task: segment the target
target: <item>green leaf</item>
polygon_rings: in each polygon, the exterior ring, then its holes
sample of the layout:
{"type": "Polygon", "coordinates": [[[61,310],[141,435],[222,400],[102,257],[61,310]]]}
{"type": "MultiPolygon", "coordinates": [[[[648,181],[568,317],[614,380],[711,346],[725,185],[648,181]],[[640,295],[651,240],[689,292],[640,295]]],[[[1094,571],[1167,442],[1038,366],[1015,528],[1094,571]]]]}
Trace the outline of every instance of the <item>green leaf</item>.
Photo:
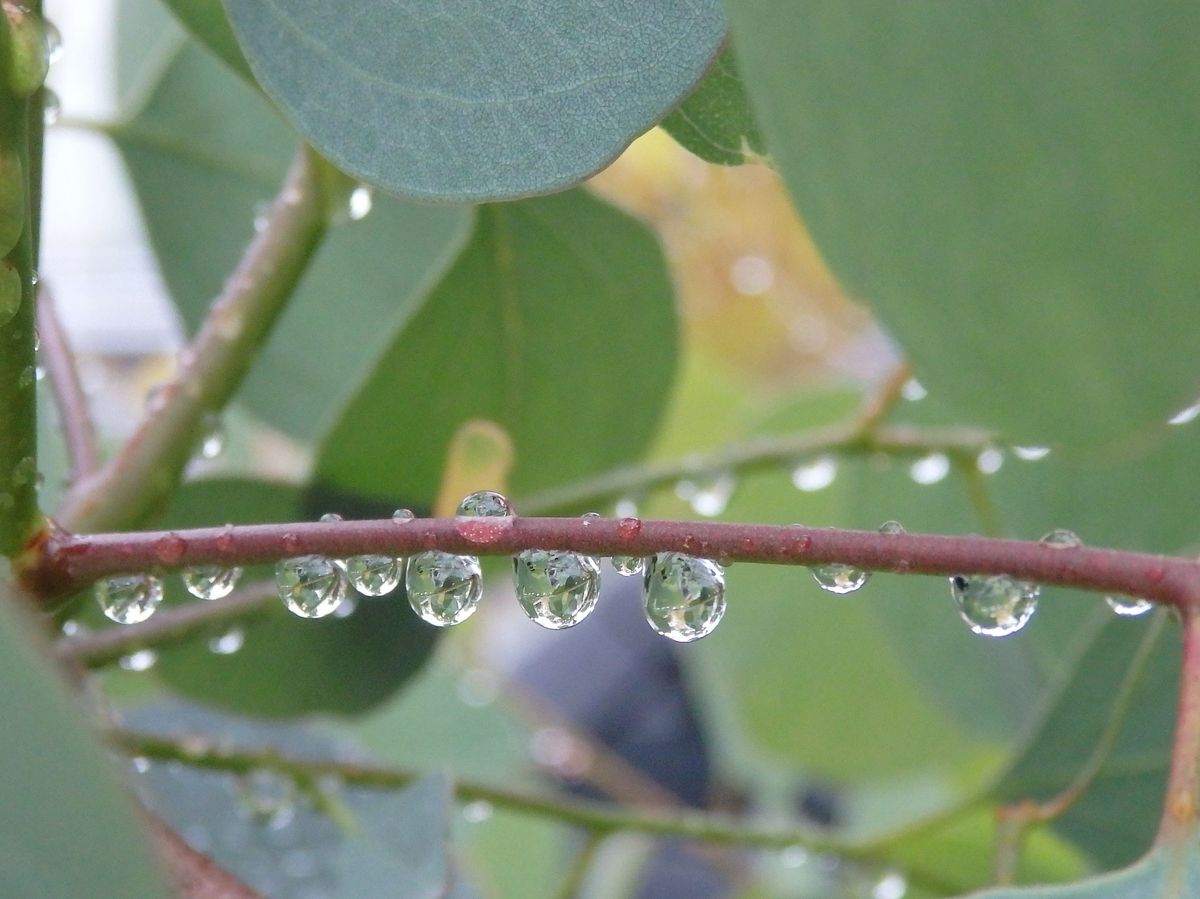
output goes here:
{"type": "Polygon", "coordinates": [[[1062,886],[994,889],[971,895],[975,899],[1186,899],[1200,894],[1200,856],[1195,847],[1200,839],[1200,835],[1195,835],[1187,845],[1159,847],[1135,865],[1120,871],[1062,886]]]}
{"type": "MultiPolygon", "coordinates": [[[[386,699],[419,670],[428,659],[439,632],[421,623],[408,607],[402,587],[380,599],[359,598],[356,612],[344,619],[303,620],[291,614],[279,603],[270,613],[245,624],[245,645],[233,655],[216,655],[208,650],[206,640],[162,650],[156,672],[179,692],[241,713],[277,717],[323,712],[345,715],[364,712],[386,699]]],[[[300,494],[297,488],[265,482],[229,479],[192,482],[183,486],[173,497],[163,526],[182,527],[295,520],[303,516],[300,494]]],[[[244,583],[273,576],[269,566],[246,571],[244,583]]],[[[178,589],[173,579],[169,586],[178,589]]]]}
{"type": "Polygon", "coordinates": [[[580,190],[551,197],[480,209],[472,239],[420,310],[378,360],[376,367],[326,438],[316,466],[323,483],[351,493],[429,505],[436,494],[449,439],[469,419],[488,419],[503,426],[514,442],[516,457],[510,485],[515,497],[638,457],[654,433],[675,368],[677,335],[671,290],[658,246],[643,226],[580,190]]]}
{"type": "MultiPolygon", "coordinates": [[[[193,43],[188,41],[166,65],[142,109],[113,132],[130,173],[163,275],[186,326],[194,331],[253,235],[255,215],[277,190],[294,148],[294,139],[263,98],[193,43]]],[[[273,331],[238,396],[265,421],[304,439],[319,434],[392,336],[423,298],[429,282],[442,270],[465,237],[470,217],[464,210],[413,205],[378,196],[369,215],[332,230],[273,331]]]]}
{"type": "Polygon", "coordinates": [[[0,562],[0,675],[6,687],[0,694],[0,714],[10,730],[5,740],[5,763],[11,773],[0,781],[0,892],[7,896],[111,896],[166,897],[171,894],[152,857],[147,837],[137,822],[131,804],[114,779],[111,765],[86,731],[80,714],[38,650],[40,635],[17,616],[27,601],[14,591],[7,562],[0,562]]]}
{"type": "Polygon", "coordinates": [[[976,416],[1019,442],[1062,442],[1090,448],[1161,421],[1196,398],[1197,378],[1189,338],[1200,326],[1200,306],[1194,300],[1200,265],[1194,246],[1199,227],[1200,129],[1195,115],[1200,59],[1187,37],[1200,28],[1200,5],[1183,3],[1129,4],[1116,0],[1048,4],[1034,0],[1003,3],[881,2],[729,0],[728,7],[748,91],[771,152],[818,245],[851,292],[871,302],[911,359],[924,385],[964,415],[976,416]]]}
{"type": "Polygon", "coordinates": [[[582,0],[496,5],[486,0],[462,0],[448,8],[438,0],[370,0],[349,6],[310,0],[227,0],[234,28],[258,80],[310,142],[345,171],[400,195],[463,202],[514,197],[566,188],[600,169],[686,95],[701,76],[723,41],[725,23],[719,0],[666,0],[652,4],[631,4],[622,0],[582,0]]]}
{"type": "Polygon", "coordinates": [[[766,149],[744,89],[733,48],[728,48],[717,58],[708,74],[692,94],[661,122],[662,127],[682,146],[706,161],[723,165],[739,165],[765,154],[766,149]]]}
{"type": "Polygon", "coordinates": [[[187,30],[226,63],[230,68],[252,84],[254,80],[231,27],[222,0],[164,0],[187,30]]]}

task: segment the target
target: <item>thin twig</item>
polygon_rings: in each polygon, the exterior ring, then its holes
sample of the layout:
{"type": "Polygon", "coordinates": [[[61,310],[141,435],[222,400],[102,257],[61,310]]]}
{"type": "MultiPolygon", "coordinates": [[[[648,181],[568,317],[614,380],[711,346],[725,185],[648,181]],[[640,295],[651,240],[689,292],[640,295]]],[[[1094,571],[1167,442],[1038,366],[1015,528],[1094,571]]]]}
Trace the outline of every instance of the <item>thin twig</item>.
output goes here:
{"type": "Polygon", "coordinates": [[[75,357],[61,323],[53,294],[44,281],[39,284],[37,319],[41,355],[49,376],[70,462],[70,484],[74,485],[95,472],[99,463],[96,437],[87,398],[80,380],[75,357]]]}
{"type": "Polygon", "coordinates": [[[599,556],[648,556],[665,551],[732,561],[803,565],[837,562],[875,571],[950,576],[958,574],[1005,574],[1027,581],[1144,598],[1181,607],[1200,597],[1200,562],[1194,559],[1088,547],[1061,548],[1034,542],[970,536],[895,534],[798,526],[627,519],[510,517],[502,518],[349,521],[231,526],[174,531],[78,535],[52,530],[33,548],[20,574],[28,590],[46,602],[76,591],[106,575],[207,564],[234,565],[267,563],[286,557],[315,554],[338,558],[367,553],[408,556],[431,548],[472,555],[509,556],[526,549],[561,549],[599,556]]]}
{"type": "Polygon", "coordinates": [[[85,668],[101,668],[142,648],[157,647],[185,642],[197,634],[211,631],[223,625],[242,621],[266,613],[278,597],[277,587],[271,582],[265,581],[242,587],[222,599],[190,604],[158,612],[154,617],[137,624],[110,627],[100,631],[58,640],[54,647],[54,654],[60,661],[77,664],[85,668]]]}
{"type": "Polygon", "coordinates": [[[160,857],[178,895],[184,899],[262,899],[262,895],[245,884],[206,855],[196,850],[160,818],[147,813],[149,828],[160,857]]]}
{"type": "Polygon", "coordinates": [[[250,244],[188,349],[181,354],[182,363],[175,380],[163,386],[146,418],[108,465],[72,489],[56,519],[65,526],[87,531],[130,526],[155,509],[177,481],[193,451],[205,414],[219,411],[237,389],[261,345],[312,258],[327,228],[318,157],[304,146],[299,151],[266,218],[266,225],[250,244]]]}

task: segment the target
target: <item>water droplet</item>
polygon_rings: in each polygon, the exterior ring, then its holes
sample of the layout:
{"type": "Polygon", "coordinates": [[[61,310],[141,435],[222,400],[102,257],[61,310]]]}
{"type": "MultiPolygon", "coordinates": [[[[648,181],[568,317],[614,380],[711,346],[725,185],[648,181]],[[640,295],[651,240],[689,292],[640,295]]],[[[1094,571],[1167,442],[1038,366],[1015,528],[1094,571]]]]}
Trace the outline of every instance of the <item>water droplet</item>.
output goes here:
{"type": "Polygon", "coordinates": [[[625,576],[629,576],[641,574],[644,570],[645,566],[645,561],[642,557],[632,556],[615,556],[611,558],[611,563],[618,574],[625,576]]]}
{"type": "Polygon", "coordinates": [[[571,552],[561,551],[527,550],[520,553],[513,561],[518,602],[528,617],[537,624],[548,629],[557,630],[575,626],[584,620],[594,609],[599,594],[600,572],[598,559],[571,552]]]}
{"type": "Polygon", "coordinates": [[[1083,546],[1083,542],[1074,532],[1064,529],[1054,529],[1042,536],[1039,541],[1041,544],[1057,548],[1077,548],[1083,546]]]}
{"type": "Polygon", "coordinates": [[[241,567],[226,568],[218,565],[202,565],[185,568],[181,575],[185,587],[189,593],[197,598],[205,600],[217,600],[228,596],[234,589],[243,572],[241,567]]]}
{"type": "Polygon", "coordinates": [[[396,509],[392,516],[393,521],[400,524],[408,523],[414,520],[415,516],[413,512],[406,508],[396,509]]]}
{"type": "Polygon", "coordinates": [[[36,353],[40,350],[41,343],[40,338],[40,334],[36,328],[35,328],[33,332],[33,348],[36,353]]]}
{"type": "Polygon", "coordinates": [[[1042,446],[1014,446],[1012,449],[1015,455],[1020,459],[1026,461],[1037,461],[1045,458],[1050,452],[1050,448],[1042,446]]]}
{"type": "Polygon", "coordinates": [[[890,535],[901,535],[907,532],[900,522],[893,520],[887,520],[878,529],[881,534],[890,535]]]}
{"type": "Polygon", "coordinates": [[[826,488],[832,484],[836,478],[837,472],[837,460],[831,456],[824,456],[798,466],[792,471],[792,482],[797,489],[806,492],[816,492],[826,488]]]}
{"type": "Polygon", "coordinates": [[[154,650],[145,648],[118,658],[118,666],[124,670],[134,672],[143,672],[148,670],[156,664],[158,657],[154,650]]]}
{"type": "Polygon", "coordinates": [[[392,592],[399,583],[402,576],[401,560],[390,556],[370,554],[354,556],[345,560],[345,569],[350,582],[359,593],[367,596],[378,597],[392,592]]]}
{"type": "Polygon", "coordinates": [[[884,874],[872,889],[871,899],[903,899],[907,892],[907,881],[901,873],[892,871],[884,874]]]}
{"type": "Polygon", "coordinates": [[[183,556],[187,548],[186,540],[174,533],[169,533],[155,540],[154,549],[156,558],[164,565],[172,565],[178,562],[183,556]]]}
{"type": "Polygon", "coordinates": [[[704,517],[716,517],[723,513],[733,495],[737,481],[731,473],[725,472],[702,481],[684,480],[677,483],[675,490],[676,494],[681,499],[689,503],[694,513],[704,517]]]}
{"type": "Polygon", "coordinates": [[[63,52],[62,36],[59,30],[50,20],[43,20],[43,37],[44,49],[47,65],[53,65],[61,59],[63,52]]]}
{"type": "Polygon", "coordinates": [[[39,365],[34,367],[34,377],[35,381],[40,382],[44,380],[46,376],[46,370],[41,366],[39,365]]]}
{"type": "Polygon", "coordinates": [[[666,553],[653,557],[644,576],[644,610],[648,622],[656,632],[678,642],[692,642],[710,634],[720,622],[726,609],[724,571],[713,561],[674,553],[666,553]]]}
{"type": "Polygon", "coordinates": [[[1135,617],[1143,615],[1153,609],[1154,603],[1146,599],[1123,596],[1106,596],[1105,599],[1115,614],[1124,617],[1135,617]]]}
{"type": "Polygon", "coordinates": [[[95,586],[96,599],[105,616],[119,624],[135,624],[147,619],[155,612],[163,597],[162,582],[156,577],[145,574],[127,574],[112,576],[98,581],[95,586]]]}
{"type": "Polygon", "coordinates": [[[323,523],[331,523],[340,522],[344,520],[340,514],[331,512],[321,515],[319,521],[323,523]]]}
{"type": "Polygon", "coordinates": [[[213,654],[222,655],[233,655],[243,647],[245,642],[245,631],[239,627],[233,627],[221,635],[211,638],[208,642],[208,648],[213,654]]]}
{"type": "Polygon", "coordinates": [[[43,120],[46,127],[52,126],[58,122],[61,116],[61,102],[56,92],[45,87],[43,101],[43,120]]]}
{"type": "Polygon", "coordinates": [[[214,413],[209,413],[204,416],[202,424],[203,434],[199,446],[199,454],[201,458],[208,460],[217,458],[225,450],[226,440],[224,428],[220,417],[214,413]]]}
{"type": "Polygon", "coordinates": [[[373,207],[373,192],[370,186],[360,185],[350,192],[348,200],[348,217],[350,221],[359,221],[369,215],[373,207]]]}
{"type": "Polygon", "coordinates": [[[846,564],[834,563],[809,566],[810,572],[816,582],[822,589],[835,594],[847,594],[857,591],[866,583],[870,576],[870,572],[846,564]]]}
{"type": "MultiPolygon", "coordinates": [[[[344,619],[350,617],[357,610],[358,604],[357,594],[349,592],[341,604],[332,612],[332,617],[338,619],[344,619]]],[[[334,560],[336,564],[339,560],[334,560]]]]}
{"type": "Polygon", "coordinates": [[[601,516],[598,512],[590,511],[582,515],[581,518],[583,526],[586,527],[599,520],[601,516]]]}
{"type": "Polygon", "coordinates": [[[910,476],[914,482],[924,485],[931,485],[940,482],[949,474],[951,466],[949,458],[943,453],[932,453],[912,463],[910,470],[910,476]]]}
{"type": "Polygon", "coordinates": [[[989,636],[1005,636],[1015,633],[1025,626],[1036,610],[1040,590],[1037,585],[1019,581],[1005,575],[957,576],[950,578],[952,596],[963,618],[974,633],[989,636]]]}
{"type": "Polygon", "coordinates": [[[255,232],[258,233],[265,231],[269,223],[270,203],[266,201],[259,201],[254,204],[253,211],[253,227],[255,232]]]}
{"type": "Polygon", "coordinates": [[[64,620],[61,626],[61,631],[64,636],[71,637],[77,636],[86,633],[88,629],[77,621],[73,619],[64,620]]]}
{"type": "Polygon", "coordinates": [[[234,535],[234,527],[231,523],[227,523],[222,530],[221,534],[219,534],[215,541],[216,547],[223,552],[227,552],[233,549],[235,540],[234,535]]]}
{"type": "Polygon", "coordinates": [[[903,399],[912,402],[916,402],[924,399],[927,395],[927,391],[919,381],[915,378],[911,378],[901,387],[901,395],[903,399]]]}
{"type": "Polygon", "coordinates": [[[438,551],[427,551],[409,558],[406,569],[406,583],[409,602],[415,612],[425,621],[436,626],[451,626],[466,620],[475,612],[482,594],[482,581],[479,560],[471,556],[456,555],[438,551]]]}
{"type": "Polygon", "coordinates": [[[1168,419],[1168,424],[1174,426],[1180,426],[1191,422],[1200,416],[1200,401],[1181,410],[1168,419]]]}
{"type": "Polygon", "coordinates": [[[307,555],[283,560],[276,565],[275,580],[281,599],[289,610],[300,617],[317,619],[332,614],[345,599],[348,591],[348,583],[342,569],[326,557],[315,555],[307,555]]]}
{"type": "Polygon", "coordinates": [[[632,497],[622,497],[615,502],[614,507],[614,516],[620,518],[636,518],[638,515],[638,508],[637,503],[632,497]]]}
{"type": "Polygon", "coordinates": [[[152,764],[149,758],[142,756],[135,756],[130,759],[130,763],[135,773],[142,775],[149,772],[152,764]]]}
{"type": "Polygon", "coordinates": [[[629,541],[635,539],[640,532],[642,525],[641,520],[635,517],[625,517],[620,520],[617,525],[617,534],[619,538],[625,541],[629,541]]]}
{"type": "Polygon", "coordinates": [[[1004,459],[1004,455],[1002,451],[995,447],[988,447],[981,451],[976,460],[976,466],[978,471],[984,474],[994,474],[999,471],[1003,464],[1004,459]]]}
{"type": "Polygon", "coordinates": [[[809,855],[806,849],[800,845],[793,845],[784,848],[780,853],[779,858],[780,863],[783,867],[793,869],[803,867],[808,861],[809,855]]]}
{"type": "Polygon", "coordinates": [[[31,387],[35,382],[35,373],[34,366],[28,364],[21,372],[18,378],[18,389],[24,389],[31,387]]]}
{"type": "Polygon", "coordinates": [[[515,514],[512,505],[502,494],[492,491],[477,491],[464,498],[460,503],[455,514],[460,517],[507,517],[515,514]]]}
{"type": "Polygon", "coordinates": [[[481,823],[490,819],[493,813],[493,805],[485,800],[477,800],[464,805],[462,811],[462,815],[465,821],[470,824],[474,824],[481,823]]]}
{"type": "Polygon", "coordinates": [[[280,830],[291,823],[296,813],[296,795],[295,784],[290,778],[269,769],[256,769],[245,775],[240,784],[240,796],[248,812],[262,824],[273,830],[280,830]]]}

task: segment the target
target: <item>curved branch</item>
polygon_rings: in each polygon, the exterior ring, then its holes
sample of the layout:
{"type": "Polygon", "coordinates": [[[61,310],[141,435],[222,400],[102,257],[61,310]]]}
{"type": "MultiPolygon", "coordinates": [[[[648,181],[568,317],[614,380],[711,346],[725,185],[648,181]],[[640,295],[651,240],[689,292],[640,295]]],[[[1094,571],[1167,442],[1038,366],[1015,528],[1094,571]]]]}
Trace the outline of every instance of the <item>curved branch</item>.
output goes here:
{"type": "Polygon", "coordinates": [[[158,402],[109,464],[71,491],[57,517],[64,525],[83,530],[98,530],[136,523],[164,499],[191,457],[204,413],[219,411],[236,390],[254,358],[256,348],[263,342],[317,249],[327,227],[319,160],[310,149],[301,147],[268,214],[266,226],[251,243],[189,348],[181,355],[184,360],[176,379],[164,386],[158,402]]]}
{"type": "Polygon", "coordinates": [[[1143,597],[1179,607],[1200,603],[1200,562],[1194,559],[1088,547],[1060,548],[1033,542],[969,536],[899,534],[792,526],[657,520],[511,517],[500,518],[351,521],[233,526],[174,531],[73,535],[55,529],[46,533],[22,571],[22,580],[33,593],[47,601],[76,591],[109,574],[210,564],[235,565],[267,563],[289,556],[317,554],[340,558],[369,552],[403,557],[432,548],[472,555],[511,555],[530,548],[570,550],[592,555],[648,556],[662,552],[676,552],[723,561],[805,565],[838,562],[874,571],[949,576],[961,574],[1006,574],[1026,581],[1143,597]]]}

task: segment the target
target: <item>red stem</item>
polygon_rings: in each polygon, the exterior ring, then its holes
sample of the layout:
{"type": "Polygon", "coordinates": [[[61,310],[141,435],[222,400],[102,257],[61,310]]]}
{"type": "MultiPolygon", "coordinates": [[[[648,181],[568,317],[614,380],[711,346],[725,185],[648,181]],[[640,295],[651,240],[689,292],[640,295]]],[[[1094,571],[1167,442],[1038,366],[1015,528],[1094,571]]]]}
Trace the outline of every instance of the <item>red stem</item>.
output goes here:
{"type": "Polygon", "coordinates": [[[731,561],[786,564],[845,563],[876,571],[952,576],[958,574],[1006,574],[1028,581],[1146,598],[1183,608],[1200,595],[1200,564],[1196,560],[1098,548],[1054,548],[1040,543],[969,536],[903,535],[798,526],[602,519],[517,517],[509,519],[432,519],[403,522],[384,520],[252,525],[173,531],[79,535],[50,530],[27,557],[23,579],[35,594],[48,600],[75,592],[102,576],[124,572],[179,568],[196,564],[254,564],[310,553],[339,557],[373,552],[403,557],[429,548],[474,555],[510,555],[527,548],[564,549],[595,555],[647,556],[665,550],[731,561]]]}
{"type": "Polygon", "coordinates": [[[98,451],[87,398],[79,378],[75,358],[58,316],[54,299],[46,284],[39,285],[37,312],[37,325],[41,345],[40,350],[48,371],[71,465],[70,482],[74,484],[93,473],[98,467],[98,451]]]}
{"type": "Polygon", "coordinates": [[[1183,608],[1183,655],[1176,729],[1164,808],[1158,836],[1158,843],[1173,843],[1185,839],[1194,839],[1194,831],[1200,799],[1200,609],[1193,603],[1183,608]]]}

